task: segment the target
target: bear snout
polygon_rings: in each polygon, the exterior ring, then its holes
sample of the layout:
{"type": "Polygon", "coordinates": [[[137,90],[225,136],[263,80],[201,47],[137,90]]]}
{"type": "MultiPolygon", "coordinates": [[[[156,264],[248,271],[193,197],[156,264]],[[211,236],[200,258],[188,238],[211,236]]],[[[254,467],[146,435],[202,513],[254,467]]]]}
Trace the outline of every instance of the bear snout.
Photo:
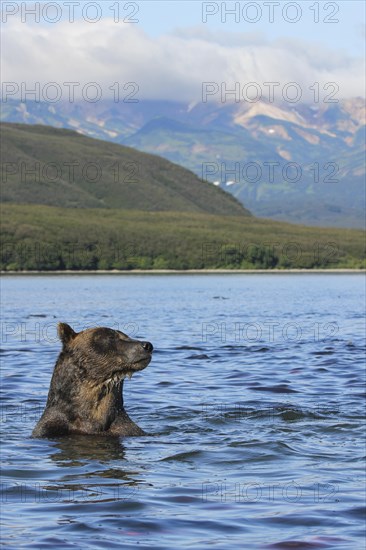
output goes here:
{"type": "Polygon", "coordinates": [[[153,349],[154,349],[152,344],[149,342],[141,342],[141,344],[144,350],[145,350],[149,353],[152,353],[153,349]]]}

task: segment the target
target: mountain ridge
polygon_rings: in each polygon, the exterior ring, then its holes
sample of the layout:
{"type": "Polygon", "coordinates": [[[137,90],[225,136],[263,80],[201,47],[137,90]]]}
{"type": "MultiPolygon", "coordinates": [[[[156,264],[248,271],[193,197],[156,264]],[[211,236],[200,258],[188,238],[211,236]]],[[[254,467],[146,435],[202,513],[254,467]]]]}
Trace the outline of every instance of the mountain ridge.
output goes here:
{"type": "Polygon", "coordinates": [[[364,235],[362,231],[328,228],[307,227],[253,217],[231,196],[210,183],[201,181],[191,172],[162,158],[142,153],[120,145],[89,138],[70,130],[18,124],[1,124],[3,147],[1,152],[4,163],[2,172],[4,201],[2,205],[2,244],[0,258],[0,269],[7,271],[101,270],[160,269],[275,269],[361,268],[364,264],[364,235]],[[96,179],[95,166],[102,169],[101,177],[96,179]],[[56,183],[57,169],[64,169],[56,183]],[[83,174],[86,167],[95,169],[83,174]],[[69,178],[71,168],[73,177],[69,178]]]}
{"type": "Polygon", "coordinates": [[[51,206],[101,208],[116,208],[151,211],[169,211],[202,212],[225,215],[252,215],[235,198],[205,182],[199,180],[195,174],[158,156],[150,155],[122,145],[94,139],[79,134],[74,131],[43,126],[30,126],[19,124],[1,123],[3,178],[2,198],[3,202],[30,204],[43,204],[51,206]]]}
{"type": "Polygon", "coordinates": [[[311,104],[299,103],[242,102],[234,103],[190,103],[155,101],[141,101],[135,104],[115,104],[102,101],[98,104],[52,105],[9,101],[3,105],[3,119],[26,122],[36,121],[54,126],[70,127],[81,133],[119,143],[153,154],[159,155],[194,172],[197,176],[211,182],[218,182],[218,186],[232,194],[254,214],[295,223],[363,228],[365,223],[365,171],[364,162],[365,140],[365,101],[361,98],[352,98],[333,103],[320,102],[311,104]],[[257,182],[246,173],[248,163],[255,163],[261,176],[257,182]],[[301,174],[300,180],[292,181],[289,163],[297,166],[301,174]],[[271,163],[275,165],[274,179],[269,177],[268,167],[271,163]],[[205,169],[207,165],[216,166],[216,172],[209,175],[205,169]],[[239,176],[229,176],[237,164],[240,170],[239,176]],[[317,196],[314,209],[314,201],[307,196],[317,196]],[[226,184],[234,178],[234,184],[226,184]]]}

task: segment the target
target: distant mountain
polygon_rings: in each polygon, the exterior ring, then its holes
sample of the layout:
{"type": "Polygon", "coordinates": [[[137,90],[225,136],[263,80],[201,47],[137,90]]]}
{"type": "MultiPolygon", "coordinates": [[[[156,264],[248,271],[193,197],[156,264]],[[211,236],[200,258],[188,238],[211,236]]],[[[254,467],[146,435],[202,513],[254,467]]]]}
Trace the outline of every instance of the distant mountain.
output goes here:
{"type": "Polygon", "coordinates": [[[196,212],[224,215],[250,216],[250,212],[243,207],[235,198],[207,182],[199,180],[195,174],[160,157],[151,155],[120,145],[83,136],[74,131],[43,126],[33,126],[21,124],[1,123],[2,151],[2,201],[20,204],[40,204],[52,206],[80,208],[118,208],[128,210],[155,211],[196,212]]]}
{"type": "MultiPolygon", "coordinates": [[[[328,228],[307,227],[254,217],[232,196],[211,183],[201,180],[193,173],[164,159],[113,143],[89,138],[71,130],[20,124],[2,123],[0,127],[2,144],[2,197],[1,216],[2,244],[0,252],[0,269],[8,271],[36,270],[153,269],[225,269],[342,268],[361,268],[364,264],[364,235],[363,231],[328,228]],[[296,254],[288,250],[295,243],[296,254]]],[[[163,126],[183,133],[180,122],[165,120],[163,126]]]]}
{"type": "Polygon", "coordinates": [[[74,129],[83,134],[124,144],[146,152],[162,156],[195,172],[199,177],[216,184],[233,195],[256,215],[302,224],[347,227],[363,227],[365,222],[365,103],[359,97],[334,103],[302,104],[247,103],[208,103],[187,104],[176,102],[141,101],[137,104],[104,102],[96,103],[60,103],[54,104],[12,101],[3,104],[2,119],[13,122],[34,123],[74,129]]]}

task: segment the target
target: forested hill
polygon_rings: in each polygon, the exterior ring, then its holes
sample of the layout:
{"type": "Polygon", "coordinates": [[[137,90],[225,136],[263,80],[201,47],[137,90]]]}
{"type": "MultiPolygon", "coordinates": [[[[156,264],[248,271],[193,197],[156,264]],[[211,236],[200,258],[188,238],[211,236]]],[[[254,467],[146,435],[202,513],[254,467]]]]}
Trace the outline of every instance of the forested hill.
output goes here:
{"type": "Polygon", "coordinates": [[[207,182],[201,180],[189,170],[157,156],[140,152],[129,147],[86,137],[74,131],[37,125],[1,123],[2,151],[2,201],[19,204],[38,204],[61,207],[86,208],[120,208],[126,210],[190,212],[223,215],[250,216],[249,212],[231,195],[207,182]]]}

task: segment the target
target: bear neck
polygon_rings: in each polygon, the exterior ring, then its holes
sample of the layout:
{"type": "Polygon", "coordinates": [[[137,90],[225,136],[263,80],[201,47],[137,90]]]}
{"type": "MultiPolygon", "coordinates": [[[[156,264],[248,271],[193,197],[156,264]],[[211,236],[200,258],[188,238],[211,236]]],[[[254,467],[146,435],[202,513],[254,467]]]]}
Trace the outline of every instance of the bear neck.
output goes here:
{"type": "Polygon", "coordinates": [[[116,419],[120,415],[125,413],[123,405],[123,398],[122,394],[123,388],[123,381],[121,381],[111,387],[102,384],[98,385],[86,384],[76,398],[75,409],[78,413],[77,415],[80,421],[87,424],[89,429],[94,432],[104,431],[108,430],[111,425],[116,419]]]}
{"type": "Polygon", "coordinates": [[[103,384],[89,388],[89,402],[92,409],[94,409],[95,405],[100,407],[104,404],[108,404],[109,407],[117,413],[123,409],[123,380],[119,381],[119,382],[112,385],[108,384],[103,384]],[[94,393],[95,401],[92,396],[94,393]]]}

